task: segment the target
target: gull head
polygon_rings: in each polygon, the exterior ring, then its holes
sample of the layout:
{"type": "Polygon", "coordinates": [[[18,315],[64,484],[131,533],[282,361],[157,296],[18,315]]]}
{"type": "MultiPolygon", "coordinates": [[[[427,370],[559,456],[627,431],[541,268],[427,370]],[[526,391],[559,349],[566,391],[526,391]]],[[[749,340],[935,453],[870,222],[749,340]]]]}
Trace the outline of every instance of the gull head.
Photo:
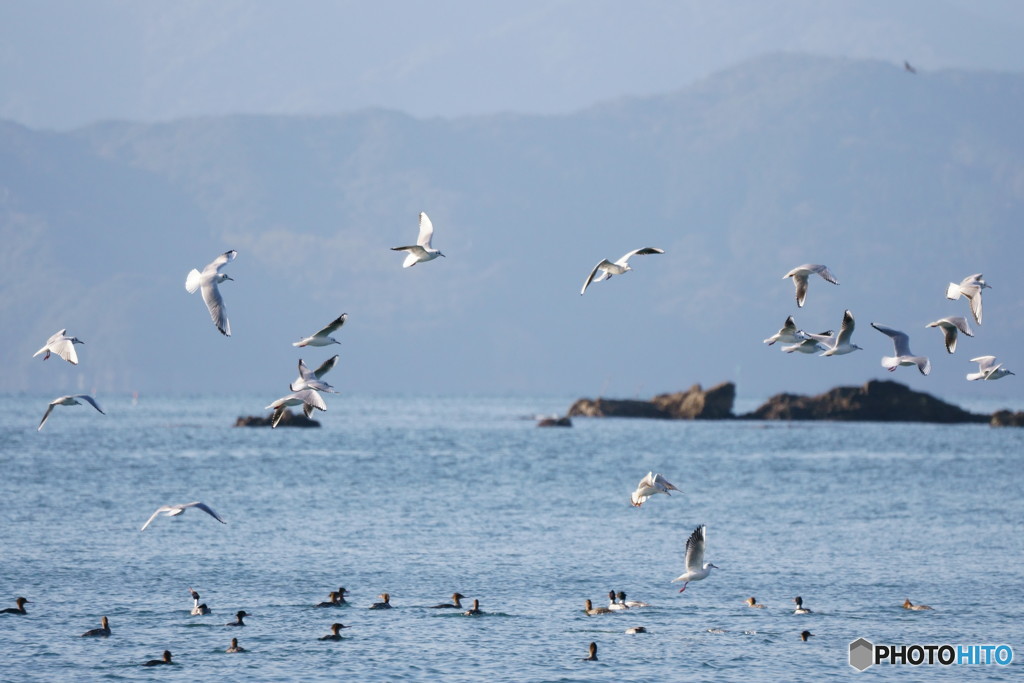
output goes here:
{"type": "Polygon", "coordinates": [[[442,252],[438,251],[437,254],[442,257],[446,257],[442,252]]]}
{"type": "Polygon", "coordinates": [[[225,282],[223,281],[228,280],[235,281],[230,276],[225,273],[218,273],[217,276],[217,281],[220,282],[225,282]]]}
{"type": "Polygon", "coordinates": [[[81,340],[76,337],[72,337],[69,341],[73,344],[84,344],[84,341],[81,340]]]}
{"type": "Polygon", "coordinates": [[[721,569],[716,565],[712,563],[708,563],[704,565],[704,570],[708,570],[712,568],[717,569],[721,569]]]}

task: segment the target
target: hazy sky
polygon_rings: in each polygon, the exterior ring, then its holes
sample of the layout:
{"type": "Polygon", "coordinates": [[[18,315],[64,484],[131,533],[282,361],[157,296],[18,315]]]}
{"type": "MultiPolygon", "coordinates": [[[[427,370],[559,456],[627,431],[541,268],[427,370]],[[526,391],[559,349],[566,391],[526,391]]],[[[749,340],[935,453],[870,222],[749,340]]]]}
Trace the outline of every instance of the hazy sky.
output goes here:
{"type": "Polygon", "coordinates": [[[735,63],[768,52],[784,50],[902,62],[906,58],[920,68],[966,67],[1016,71],[1024,68],[1020,39],[1024,25],[1024,3],[1007,0],[798,0],[664,1],[558,0],[497,3],[461,0],[355,2],[318,0],[267,1],[35,0],[0,3],[0,117],[36,127],[66,129],[105,119],[153,121],[200,115],[239,113],[329,114],[371,106],[392,108],[420,116],[452,116],[510,111],[530,113],[565,112],[618,96],[669,92],[735,63]]]}

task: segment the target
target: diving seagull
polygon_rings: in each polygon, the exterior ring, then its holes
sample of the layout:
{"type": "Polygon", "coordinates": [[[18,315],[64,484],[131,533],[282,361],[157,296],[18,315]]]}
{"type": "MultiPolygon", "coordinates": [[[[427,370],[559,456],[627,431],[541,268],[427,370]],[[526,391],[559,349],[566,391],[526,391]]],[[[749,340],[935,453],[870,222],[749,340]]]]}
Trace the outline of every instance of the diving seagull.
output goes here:
{"type": "Polygon", "coordinates": [[[391,250],[408,252],[402,267],[409,268],[421,262],[426,262],[445,255],[432,247],[431,242],[433,231],[433,224],[425,212],[419,212],[419,233],[416,245],[395,247],[391,250]]]}
{"type": "Polygon", "coordinates": [[[669,490],[680,491],[662,475],[649,472],[638,484],[636,490],[630,494],[631,504],[635,507],[641,507],[653,494],[662,493],[669,495],[669,490]]]}
{"type": "Polygon", "coordinates": [[[283,416],[286,407],[302,405],[305,416],[309,418],[314,408],[326,412],[327,406],[320,393],[311,389],[304,389],[276,400],[264,409],[273,410],[271,425],[273,429],[277,427],[283,416]]]}
{"type": "Polygon", "coordinates": [[[872,322],[872,327],[891,338],[894,345],[894,356],[886,356],[881,359],[881,366],[893,373],[898,366],[911,366],[916,365],[922,375],[929,375],[931,367],[930,361],[927,357],[914,355],[909,346],[909,336],[903,332],[890,327],[872,322]]]}
{"type": "Polygon", "coordinates": [[[765,344],[772,345],[779,341],[788,344],[799,344],[807,339],[798,329],[795,324],[794,318],[790,314],[778,332],[770,337],[763,340],[765,344]]]}
{"type": "Polygon", "coordinates": [[[90,395],[66,395],[55,399],[49,403],[49,405],[37,428],[37,432],[41,430],[48,419],[55,406],[60,405],[64,405],[68,406],[75,405],[81,405],[81,402],[77,399],[81,399],[94,407],[100,414],[105,414],[96,401],[90,395]]]}
{"type": "Polygon", "coordinates": [[[166,505],[160,507],[155,511],[141,528],[140,531],[144,531],[159,514],[163,513],[169,517],[178,516],[182,514],[188,509],[193,507],[202,510],[223,524],[227,524],[214,510],[202,502],[196,501],[184,504],[166,505]]]}
{"type": "Polygon", "coordinates": [[[852,352],[856,350],[863,350],[858,345],[852,344],[850,340],[855,327],[855,320],[850,310],[845,310],[842,322],[838,335],[819,335],[804,333],[810,338],[818,341],[826,348],[820,356],[827,356],[844,355],[852,352]]]}
{"type": "Polygon", "coordinates": [[[327,346],[333,344],[340,344],[340,342],[329,336],[334,332],[342,327],[345,323],[347,319],[347,312],[341,315],[325,327],[314,334],[292,344],[293,346],[300,347],[311,346],[318,347],[327,346]]]}
{"type": "Polygon", "coordinates": [[[965,317],[955,316],[948,316],[927,324],[926,328],[939,327],[943,333],[946,351],[951,354],[955,352],[959,332],[972,337],[975,335],[969,326],[965,317]]]}
{"type": "Polygon", "coordinates": [[[979,365],[979,371],[975,373],[968,373],[965,378],[970,381],[981,380],[996,380],[1006,376],[1016,374],[1011,371],[1004,368],[1002,363],[996,363],[996,357],[989,355],[971,359],[971,362],[977,362],[979,365]]]}
{"type": "Polygon", "coordinates": [[[964,278],[959,284],[954,283],[950,283],[947,288],[946,298],[952,300],[957,300],[962,295],[968,299],[973,317],[979,325],[982,321],[982,289],[992,287],[983,280],[983,274],[977,273],[964,278]]]}
{"type": "Polygon", "coordinates": [[[632,269],[628,262],[633,256],[638,255],[663,254],[665,250],[655,247],[645,247],[628,252],[614,263],[603,258],[593,269],[586,280],[580,292],[582,296],[592,282],[599,282],[610,278],[614,275],[620,275],[632,269]]]}
{"type": "Polygon", "coordinates": [[[689,582],[705,579],[711,573],[711,569],[719,569],[716,565],[709,563],[703,563],[705,549],[706,531],[706,525],[699,525],[691,534],[686,541],[685,552],[685,564],[686,572],[671,581],[676,582],[683,580],[684,584],[679,592],[684,592],[689,582]]]}
{"type": "Polygon", "coordinates": [[[821,340],[830,340],[834,334],[834,330],[828,330],[817,334],[811,335],[802,331],[797,332],[803,336],[802,341],[789,345],[781,347],[781,350],[786,353],[800,352],[806,354],[813,354],[826,351],[827,347],[821,340]]]}
{"type": "Polygon", "coordinates": [[[304,363],[302,359],[299,359],[298,364],[299,377],[296,381],[289,385],[289,389],[294,392],[298,392],[306,389],[310,389],[321,392],[333,393],[337,393],[332,386],[320,380],[315,371],[310,371],[304,363]]]}
{"type": "Polygon", "coordinates": [[[838,286],[839,283],[827,266],[818,264],[804,264],[789,271],[782,279],[793,278],[796,292],[796,300],[798,307],[803,307],[806,296],[808,287],[808,277],[812,274],[817,274],[827,281],[838,286]]]}
{"type": "Polygon", "coordinates": [[[187,275],[185,287],[190,295],[200,288],[213,322],[219,331],[226,336],[231,336],[231,331],[222,296],[219,291],[218,284],[226,280],[234,280],[226,274],[219,271],[237,256],[237,250],[231,250],[222,254],[204,268],[201,273],[193,268],[187,275]]]}
{"type": "Polygon", "coordinates": [[[47,360],[50,356],[52,352],[73,365],[78,365],[78,359],[77,354],[74,348],[74,344],[84,344],[84,342],[73,336],[69,337],[66,334],[66,329],[62,329],[50,337],[44,346],[37,351],[32,357],[35,357],[45,353],[43,360],[47,360]]]}

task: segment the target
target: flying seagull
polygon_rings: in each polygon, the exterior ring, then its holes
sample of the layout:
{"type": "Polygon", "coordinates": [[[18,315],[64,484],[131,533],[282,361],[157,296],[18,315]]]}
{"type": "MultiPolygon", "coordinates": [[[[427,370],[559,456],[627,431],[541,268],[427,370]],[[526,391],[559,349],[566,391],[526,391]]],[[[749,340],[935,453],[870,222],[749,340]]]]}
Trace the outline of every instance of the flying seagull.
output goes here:
{"type": "Polygon", "coordinates": [[[430,245],[433,233],[433,225],[425,212],[419,212],[419,236],[415,245],[395,247],[391,250],[408,252],[403,264],[403,268],[409,268],[421,262],[426,262],[445,255],[430,245]]]}
{"type": "Polygon", "coordinates": [[[839,284],[837,280],[831,272],[825,265],[815,264],[804,264],[789,271],[782,279],[793,278],[796,292],[796,300],[798,307],[803,307],[806,296],[808,287],[808,277],[812,274],[817,274],[830,283],[837,285],[839,284]]]}
{"type": "Polygon", "coordinates": [[[959,284],[953,283],[949,283],[946,295],[947,299],[956,300],[962,295],[968,299],[973,317],[979,325],[982,321],[982,289],[992,287],[984,281],[982,273],[977,273],[969,276],[963,279],[959,284]]]}
{"type": "Polygon", "coordinates": [[[286,407],[302,405],[304,414],[308,419],[314,408],[326,412],[327,406],[319,392],[310,389],[304,389],[278,399],[264,409],[273,410],[271,425],[275,429],[283,417],[286,407]]]}
{"type": "Polygon", "coordinates": [[[329,336],[344,325],[347,319],[347,312],[343,314],[319,331],[312,335],[291,344],[297,347],[313,346],[317,347],[326,346],[333,344],[340,344],[340,342],[329,336]]]}
{"type": "Polygon", "coordinates": [[[764,344],[772,345],[779,341],[788,344],[798,344],[807,339],[797,328],[793,316],[789,315],[782,327],[777,333],[764,340],[764,344]]]}
{"type": "Polygon", "coordinates": [[[163,513],[169,517],[173,517],[181,515],[188,509],[194,507],[204,511],[221,523],[227,524],[214,510],[202,502],[196,501],[184,504],[166,505],[160,507],[155,511],[141,528],[140,531],[144,531],[159,514],[163,513]]]}
{"type": "Polygon", "coordinates": [[[943,333],[946,351],[951,354],[955,352],[959,332],[972,337],[975,335],[969,326],[966,318],[958,316],[948,316],[927,324],[926,328],[939,327],[943,333]]]}
{"type": "Polygon", "coordinates": [[[310,389],[317,391],[331,393],[336,393],[332,386],[325,382],[321,381],[316,373],[308,369],[301,358],[298,362],[299,379],[289,385],[290,390],[294,392],[310,389]]]}
{"type": "Polygon", "coordinates": [[[50,337],[44,346],[37,351],[32,357],[35,357],[45,353],[43,360],[47,360],[50,356],[52,352],[73,365],[78,365],[78,359],[77,354],[74,348],[74,344],[85,344],[75,336],[69,337],[66,334],[66,329],[62,329],[50,337]]]}
{"type": "Polygon", "coordinates": [[[1001,363],[996,364],[996,357],[989,355],[971,359],[971,362],[977,362],[980,370],[976,373],[968,373],[965,378],[970,381],[981,380],[996,380],[1009,375],[1015,375],[1012,371],[1003,368],[1001,363]]]}
{"type": "Polygon", "coordinates": [[[806,354],[813,354],[826,351],[828,347],[820,340],[830,340],[834,334],[834,330],[828,330],[817,334],[811,335],[800,330],[798,334],[802,335],[802,341],[789,345],[781,347],[781,350],[786,353],[800,352],[806,354]]]}
{"type": "Polygon", "coordinates": [[[905,60],[904,63],[904,70],[912,74],[916,74],[917,72],[916,68],[912,66],[909,62],[905,60]]]}
{"type": "Polygon", "coordinates": [[[710,574],[712,568],[719,569],[715,564],[703,562],[705,550],[706,530],[706,525],[699,525],[691,534],[686,541],[685,552],[685,565],[686,571],[681,575],[673,580],[673,582],[683,581],[684,585],[679,592],[683,592],[690,581],[696,581],[704,579],[710,574]]]}
{"type": "Polygon", "coordinates": [[[78,398],[83,400],[94,407],[100,414],[105,414],[96,401],[90,395],[70,395],[62,396],[51,401],[42,419],[37,428],[37,432],[41,430],[48,419],[55,406],[60,405],[70,406],[75,405],[82,405],[78,398]]]}
{"type": "Polygon", "coordinates": [[[193,268],[187,275],[185,287],[190,295],[200,288],[213,322],[219,331],[226,336],[231,336],[231,331],[222,296],[219,291],[218,284],[226,280],[234,280],[226,274],[219,271],[237,256],[237,250],[231,250],[222,254],[204,268],[201,273],[193,268]]]}
{"type": "Polygon", "coordinates": [[[603,258],[593,269],[586,280],[580,292],[582,296],[592,282],[599,282],[610,278],[614,275],[620,275],[632,269],[628,262],[633,256],[638,255],[663,254],[665,250],[655,247],[645,247],[628,252],[614,263],[603,258]]]}
{"type": "Polygon", "coordinates": [[[804,333],[810,338],[819,341],[826,349],[820,356],[844,355],[857,350],[863,350],[858,345],[852,344],[850,340],[855,327],[855,321],[851,311],[846,309],[838,335],[819,335],[804,333]]]}
{"type": "Polygon", "coordinates": [[[649,472],[638,484],[636,490],[630,494],[631,504],[635,507],[641,507],[651,495],[662,493],[669,495],[669,490],[680,491],[673,485],[662,475],[649,472]]]}
{"type": "Polygon", "coordinates": [[[922,375],[928,375],[931,368],[930,360],[926,357],[914,355],[909,346],[909,335],[899,330],[872,322],[872,327],[891,338],[894,345],[894,356],[886,356],[881,359],[881,366],[892,372],[901,365],[908,366],[916,365],[922,375]]]}

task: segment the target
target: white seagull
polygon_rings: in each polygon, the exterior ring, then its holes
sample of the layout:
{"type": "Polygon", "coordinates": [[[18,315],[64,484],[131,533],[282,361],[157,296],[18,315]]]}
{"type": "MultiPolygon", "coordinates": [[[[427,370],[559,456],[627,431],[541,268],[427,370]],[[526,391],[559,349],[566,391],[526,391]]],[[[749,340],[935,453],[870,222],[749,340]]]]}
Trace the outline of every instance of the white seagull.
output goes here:
{"type": "Polygon", "coordinates": [[[172,505],[165,505],[160,507],[155,511],[141,528],[140,531],[144,531],[159,514],[163,513],[169,517],[178,516],[182,514],[188,509],[194,507],[204,511],[221,523],[227,524],[214,510],[202,502],[196,501],[191,503],[172,505]]]}
{"type": "Polygon", "coordinates": [[[603,258],[593,269],[586,280],[581,290],[581,295],[583,295],[588,287],[593,282],[599,282],[610,278],[614,275],[620,275],[632,269],[628,262],[633,256],[638,255],[663,254],[665,250],[655,247],[646,247],[631,251],[625,254],[619,259],[613,263],[603,258]],[[596,274],[600,271],[599,275],[596,274]]]}
{"type": "Polygon", "coordinates": [[[327,346],[333,344],[340,344],[340,342],[329,336],[344,325],[347,319],[347,313],[344,313],[322,329],[312,335],[293,343],[293,346],[300,347],[311,346],[318,347],[327,346]]]}
{"type": "Polygon", "coordinates": [[[304,414],[308,419],[314,408],[325,412],[327,407],[325,402],[319,393],[311,389],[304,389],[278,399],[264,409],[273,410],[271,426],[275,429],[283,417],[286,407],[302,405],[304,414]]]}
{"type": "Polygon", "coordinates": [[[971,362],[977,362],[979,365],[979,371],[975,373],[968,373],[965,378],[970,381],[981,380],[996,380],[1009,375],[1015,375],[1012,371],[1003,368],[1003,363],[996,363],[996,357],[989,355],[971,359],[971,362]]]}
{"type": "Polygon", "coordinates": [[[48,359],[52,353],[56,354],[69,363],[77,365],[78,361],[77,353],[74,348],[74,344],[85,344],[75,336],[69,337],[66,334],[66,329],[62,329],[53,335],[47,340],[46,344],[32,356],[35,357],[45,353],[43,360],[48,359]]]}
{"type": "Polygon", "coordinates": [[[681,581],[685,582],[679,592],[683,592],[690,581],[696,581],[704,579],[710,574],[712,568],[719,569],[716,565],[709,563],[703,563],[706,535],[706,525],[700,525],[694,530],[686,541],[685,552],[685,564],[686,572],[671,581],[676,582],[681,581]]]}
{"type": "Polygon", "coordinates": [[[788,316],[781,329],[775,334],[770,337],[763,340],[765,344],[772,345],[779,341],[788,344],[799,344],[807,339],[802,332],[797,329],[793,316],[788,316]]]}
{"type": "Polygon", "coordinates": [[[86,402],[94,407],[100,414],[105,414],[96,401],[90,395],[66,395],[55,399],[49,403],[49,405],[37,428],[37,431],[41,430],[48,419],[55,406],[60,405],[64,405],[68,406],[75,405],[82,405],[78,399],[82,399],[86,402]]]}
{"type": "Polygon", "coordinates": [[[916,365],[922,375],[929,375],[931,367],[930,360],[926,357],[914,355],[909,346],[909,337],[906,333],[884,325],[871,322],[872,327],[891,338],[894,345],[894,356],[886,356],[881,359],[881,365],[889,371],[894,372],[896,368],[902,365],[907,366],[916,365]]]}
{"type": "Polygon", "coordinates": [[[947,299],[956,300],[962,295],[968,299],[973,316],[975,320],[980,325],[982,321],[982,289],[992,287],[984,281],[982,272],[965,277],[959,284],[951,283],[948,285],[946,295],[947,299]]]}
{"type": "Polygon", "coordinates": [[[839,284],[837,280],[831,272],[825,265],[815,264],[805,264],[792,269],[782,279],[792,278],[796,289],[796,300],[798,307],[803,307],[806,296],[808,287],[808,277],[812,274],[817,274],[830,283],[837,285],[839,284]]]}
{"type": "Polygon", "coordinates": [[[415,245],[395,247],[391,250],[408,252],[402,267],[409,268],[421,262],[426,262],[445,255],[430,245],[433,233],[433,225],[425,212],[419,212],[419,236],[415,245]]]}
{"type": "MultiPolygon", "coordinates": [[[[327,383],[320,380],[316,372],[309,370],[301,358],[298,363],[299,378],[289,385],[290,390],[294,392],[310,389],[317,391],[331,393],[337,393],[332,386],[327,383]]],[[[336,361],[337,355],[327,362],[336,361]]]]}
{"type": "Polygon", "coordinates": [[[641,507],[653,494],[662,493],[669,495],[669,490],[680,491],[664,477],[660,473],[656,474],[649,472],[638,484],[636,489],[630,496],[632,506],[637,507],[641,507]]]}
{"type": "Polygon", "coordinates": [[[850,340],[855,327],[855,321],[851,311],[846,309],[838,335],[817,335],[804,333],[810,338],[821,342],[825,349],[821,356],[845,355],[856,350],[863,350],[858,345],[852,344],[850,340]]]}
{"type": "Polygon", "coordinates": [[[829,330],[813,335],[800,331],[798,333],[803,336],[802,341],[786,346],[781,347],[781,350],[786,353],[800,352],[806,354],[814,354],[820,352],[826,351],[828,347],[822,343],[822,339],[830,340],[834,334],[834,330],[829,330]]]}
{"type": "Polygon", "coordinates": [[[219,291],[218,284],[226,280],[234,280],[226,274],[219,271],[237,256],[237,250],[231,250],[222,254],[204,268],[201,273],[193,268],[187,275],[185,287],[188,292],[192,293],[201,288],[202,296],[207,306],[212,319],[218,330],[226,336],[231,336],[230,324],[226,312],[222,297],[219,291]]]}
{"type": "Polygon", "coordinates": [[[943,333],[946,351],[951,354],[955,352],[959,332],[972,337],[975,335],[969,326],[965,317],[955,316],[948,316],[927,324],[926,328],[939,327],[943,333]]]}

